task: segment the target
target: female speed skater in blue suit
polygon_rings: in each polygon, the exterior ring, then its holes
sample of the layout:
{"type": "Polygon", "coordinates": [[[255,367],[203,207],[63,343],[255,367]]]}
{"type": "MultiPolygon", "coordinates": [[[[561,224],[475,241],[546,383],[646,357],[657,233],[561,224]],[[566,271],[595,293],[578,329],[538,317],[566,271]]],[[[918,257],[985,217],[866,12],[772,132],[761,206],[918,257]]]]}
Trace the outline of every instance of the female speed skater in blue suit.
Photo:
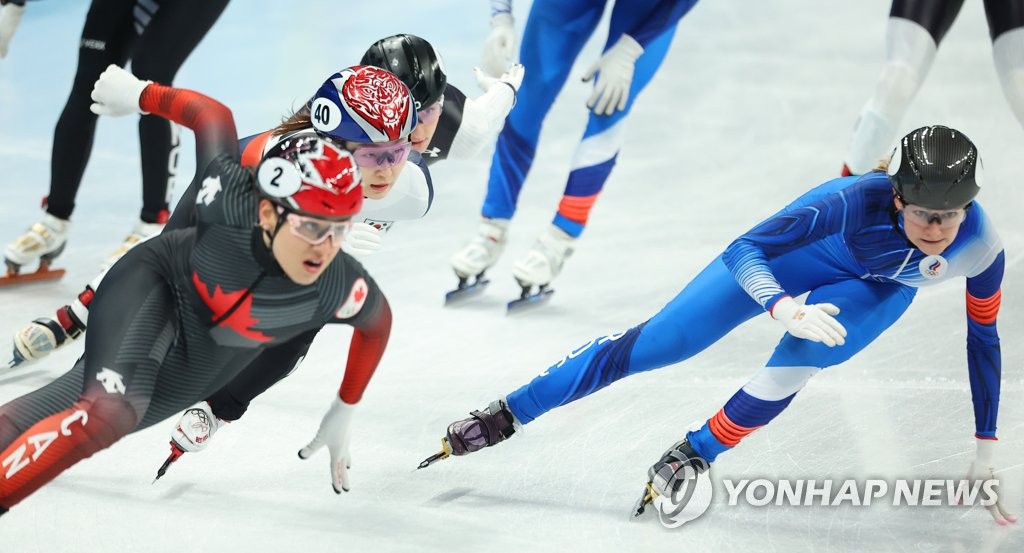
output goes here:
{"type": "MultiPolygon", "coordinates": [[[[584,76],[584,82],[597,78],[587,106],[591,111],[585,132],[573,158],[571,171],[552,226],[541,234],[531,250],[514,264],[513,274],[525,291],[546,286],[556,277],[587,222],[589,214],[615,163],[622,141],[624,124],[637,95],[645,88],[660,67],[674,35],[677,22],[693,7],[697,0],[632,0],[616,2],[612,10],[609,31],[603,55],[584,76]]],[[[534,0],[523,33],[520,60],[526,71],[516,102],[496,143],[478,234],[450,259],[462,286],[494,265],[504,248],[508,225],[516,209],[518,197],[534,158],[543,121],[567,79],[574,62],[601,19],[607,0],[534,0]]],[[[512,60],[514,37],[511,0],[492,0],[491,32],[485,46],[483,66],[492,75],[501,75],[512,60]]]]}
{"type": "MultiPolygon", "coordinates": [[[[977,456],[969,472],[972,481],[991,481],[1000,387],[1001,357],[996,324],[1004,265],[1003,245],[984,210],[975,200],[982,169],[975,145],[959,131],[938,125],[918,128],[903,138],[887,165],[860,177],[842,177],[816,187],[733,242],[654,317],[624,332],[596,339],[574,350],[524,386],[447,428],[444,454],[462,455],[499,443],[546,412],[590,394],[626,376],[682,362],[705,349],[745,321],[766,311],[788,330],[766,365],[699,429],[690,432],[649,469],[648,501],[678,492],[686,478],[705,472],[712,461],[781,413],[813,374],[850,359],[890,327],[907,310],[918,288],[966,276],[967,354],[975,420],[977,456]],[[805,304],[792,299],[809,291],[805,304]]],[[[999,501],[987,507],[998,524],[1017,521],[999,501]]]]}

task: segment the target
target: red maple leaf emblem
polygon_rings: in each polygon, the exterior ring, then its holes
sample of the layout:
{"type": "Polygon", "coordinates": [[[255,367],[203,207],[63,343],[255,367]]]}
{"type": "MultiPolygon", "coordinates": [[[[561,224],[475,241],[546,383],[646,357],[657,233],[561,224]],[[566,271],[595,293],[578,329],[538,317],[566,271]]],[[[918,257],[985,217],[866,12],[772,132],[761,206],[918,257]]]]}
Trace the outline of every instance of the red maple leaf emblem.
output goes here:
{"type": "Polygon", "coordinates": [[[362,302],[366,295],[366,291],[365,287],[357,287],[353,295],[353,299],[357,302],[362,302]]]}
{"type": "Polygon", "coordinates": [[[215,321],[222,318],[231,308],[238,304],[237,308],[228,316],[219,322],[218,326],[230,328],[236,331],[240,335],[258,342],[269,342],[272,338],[250,328],[260,322],[251,315],[252,301],[252,294],[246,295],[247,290],[243,289],[235,292],[224,292],[218,283],[214,286],[212,295],[208,291],[208,286],[200,280],[198,273],[193,271],[193,282],[200,296],[212,312],[211,321],[215,321]],[[245,299],[238,303],[244,295],[245,299]]]}

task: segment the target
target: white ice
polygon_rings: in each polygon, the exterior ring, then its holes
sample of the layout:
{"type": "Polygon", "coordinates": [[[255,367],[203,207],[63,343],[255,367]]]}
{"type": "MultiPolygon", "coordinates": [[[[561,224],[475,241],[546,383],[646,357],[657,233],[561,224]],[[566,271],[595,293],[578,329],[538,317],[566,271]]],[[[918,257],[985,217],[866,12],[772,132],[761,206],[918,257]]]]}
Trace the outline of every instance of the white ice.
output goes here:
{"type": "MultiPolygon", "coordinates": [[[[749,551],[1024,551],[1024,527],[998,528],[980,507],[729,507],[719,484],[711,511],[679,530],[666,530],[653,518],[627,520],[651,463],[693,423],[711,416],[768,357],[781,329],[762,316],[688,362],[628,379],[543,417],[497,448],[414,472],[419,461],[436,450],[446,424],[518,387],[588,339],[628,328],[651,316],[735,236],[803,191],[837,174],[856,118],[881,68],[889,1],[707,0],[685,17],[665,65],[633,110],[622,155],[550,305],[525,315],[505,316],[504,303],[518,292],[509,269],[553,216],[583,124],[588,87],[577,79],[603,46],[604,30],[596,32],[549,117],[506,252],[485,298],[457,309],[442,308],[442,293],[454,284],[447,257],[474,232],[490,156],[435,167],[436,202],[426,220],[396,225],[380,253],[365,262],[391,299],[396,319],[390,347],[359,408],[353,442],[352,492],[338,497],[330,489],[326,453],[301,462],[295,452],[311,438],[342,374],[349,332],[341,328],[324,331],[299,371],[256,401],[245,418],[221,431],[206,452],[185,457],[156,485],[150,482],[166,455],[169,421],[129,437],[67,471],[0,519],[0,551],[20,553],[98,551],[749,551]]],[[[973,456],[973,417],[966,371],[963,284],[924,290],[902,320],[855,359],[815,377],[784,414],[715,463],[715,478],[961,478],[973,456]]],[[[354,63],[375,38],[397,32],[414,32],[431,40],[446,57],[450,80],[472,96],[478,93],[471,73],[488,28],[488,3],[445,0],[418,3],[262,2],[235,0],[182,69],[175,84],[204,91],[232,107],[241,134],[268,129],[336,69],[354,63]]],[[[1020,162],[1024,136],[1001,94],[981,2],[966,1],[900,131],[935,122],[960,128],[980,145],[988,178],[980,199],[1000,227],[1008,255],[1001,323],[1004,368],[998,454],[1003,498],[1018,515],[1022,508],[1024,318],[1020,162]]],[[[7,59],[0,61],[0,238],[5,244],[38,218],[38,199],[47,192],[52,131],[69,89],[87,2],[31,2],[7,59]]],[[[134,224],[141,199],[135,118],[102,119],[78,201],[69,248],[59,261],[69,272],[60,282],[0,290],[0,338],[69,301],[134,224]]],[[[80,343],[36,365],[0,372],[0,402],[35,389],[69,368],[82,349],[80,343]]],[[[193,138],[184,130],[178,194],[194,173],[193,138]]],[[[518,1],[514,11],[521,30],[529,5],[518,1]]]]}

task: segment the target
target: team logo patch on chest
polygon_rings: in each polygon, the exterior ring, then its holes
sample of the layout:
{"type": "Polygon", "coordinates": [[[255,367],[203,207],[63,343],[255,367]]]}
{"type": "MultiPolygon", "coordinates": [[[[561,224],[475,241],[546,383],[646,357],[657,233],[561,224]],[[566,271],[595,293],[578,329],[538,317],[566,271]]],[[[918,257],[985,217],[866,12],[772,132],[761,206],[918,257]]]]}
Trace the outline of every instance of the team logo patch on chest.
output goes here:
{"type": "Polygon", "coordinates": [[[353,317],[362,309],[368,294],[368,286],[366,282],[363,278],[358,278],[353,285],[349,295],[345,301],[335,314],[338,319],[345,319],[353,317]]]}
{"type": "Polygon", "coordinates": [[[919,264],[919,269],[922,276],[927,279],[937,279],[942,277],[948,269],[949,265],[948,261],[940,255],[930,255],[921,260],[919,264]]]}

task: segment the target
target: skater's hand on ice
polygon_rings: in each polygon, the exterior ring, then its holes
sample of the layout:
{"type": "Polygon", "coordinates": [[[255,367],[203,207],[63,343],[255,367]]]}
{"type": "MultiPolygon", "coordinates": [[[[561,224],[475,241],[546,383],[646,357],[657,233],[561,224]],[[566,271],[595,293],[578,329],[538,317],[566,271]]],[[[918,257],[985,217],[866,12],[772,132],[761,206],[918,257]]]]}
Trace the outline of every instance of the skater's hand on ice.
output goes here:
{"type": "Polygon", "coordinates": [[[615,111],[624,109],[629,98],[635,63],[637,59],[644,51],[642,46],[629,35],[623,34],[619,40],[603,54],[601,58],[591,66],[582,79],[585,83],[597,76],[593,92],[586,104],[597,115],[612,115],[615,111]]]}
{"type": "Polygon", "coordinates": [[[997,524],[1004,525],[1017,522],[1018,517],[1009,512],[1005,505],[1005,500],[1001,497],[998,479],[995,475],[992,459],[996,441],[989,439],[976,439],[977,451],[975,460],[971,465],[968,472],[968,479],[972,485],[976,482],[981,482],[978,494],[977,501],[984,505],[997,524]],[[996,500],[990,504],[991,499],[985,489],[990,489],[995,491],[996,500]],[[987,488],[983,485],[986,481],[995,481],[987,488]]]}
{"type": "Polygon", "coordinates": [[[0,58],[5,58],[8,52],[10,42],[16,31],[25,9],[23,5],[16,5],[12,3],[8,3],[0,7],[0,58]]]}
{"type": "Polygon", "coordinates": [[[97,115],[120,116],[131,114],[143,113],[139,103],[142,92],[153,81],[142,81],[129,72],[118,66],[111,64],[100,76],[94,85],[91,97],[94,102],[90,107],[91,111],[97,115]]]}
{"type": "Polygon", "coordinates": [[[515,45],[515,34],[513,17],[508,13],[501,13],[492,17],[490,24],[491,30],[485,42],[482,57],[482,69],[492,76],[497,77],[505,73],[506,69],[512,62],[515,45]]]}
{"type": "Polygon", "coordinates": [[[350,485],[348,471],[351,466],[351,457],[349,453],[349,445],[351,434],[350,428],[352,415],[355,409],[354,405],[347,404],[336,396],[329,409],[323,418],[315,438],[307,445],[298,451],[298,456],[302,459],[307,459],[326,445],[330,456],[330,469],[333,489],[337,494],[350,491],[350,485]]]}
{"type": "Polygon", "coordinates": [[[345,236],[343,246],[343,250],[350,255],[357,257],[362,257],[370,255],[380,250],[382,241],[382,233],[375,227],[367,223],[359,222],[353,224],[351,228],[345,236]]]}
{"type": "Polygon", "coordinates": [[[812,304],[806,305],[798,303],[792,297],[786,296],[776,302],[770,312],[773,317],[784,325],[789,333],[796,337],[822,343],[829,347],[845,344],[846,329],[834,318],[840,311],[838,307],[829,303],[812,304]]]}

